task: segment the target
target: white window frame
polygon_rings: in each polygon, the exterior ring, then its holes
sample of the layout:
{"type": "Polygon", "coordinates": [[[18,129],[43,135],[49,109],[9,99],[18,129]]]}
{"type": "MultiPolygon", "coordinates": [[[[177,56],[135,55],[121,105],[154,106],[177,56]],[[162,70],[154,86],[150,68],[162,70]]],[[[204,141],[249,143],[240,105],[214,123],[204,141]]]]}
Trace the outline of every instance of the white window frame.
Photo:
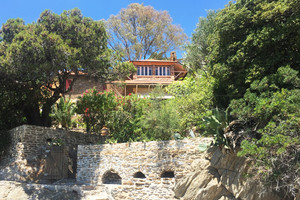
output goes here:
{"type": "Polygon", "coordinates": [[[170,66],[159,66],[157,67],[156,67],[155,71],[155,75],[158,76],[170,76],[171,74],[171,70],[170,66]]]}
{"type": "Polygon", "coordinates": [[[138,66],[137,69],[137,75],[140,76],[152,76],[152,66],[138,66]]]}

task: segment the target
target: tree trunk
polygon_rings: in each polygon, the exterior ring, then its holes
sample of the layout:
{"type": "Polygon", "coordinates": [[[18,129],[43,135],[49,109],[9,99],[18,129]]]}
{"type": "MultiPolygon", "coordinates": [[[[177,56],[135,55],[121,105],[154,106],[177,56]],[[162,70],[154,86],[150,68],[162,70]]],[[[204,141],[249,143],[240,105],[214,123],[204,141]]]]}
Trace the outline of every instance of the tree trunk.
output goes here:
{"type": "Polygon", "coordinates": [[[34,104],[30,104],[32,105],[25,105],[23,109],[23,111],[27,120],[27,123],[31,125],[43,126],[42,125],[42,120],[40,114],[39,106],[34,104]]]}
{"type": "Polygon", "coordinates": [[[51,117],[49,116],[50,114],[52,105],[61,97],[59,95],[55,95],[48,99],[44,105],[42,105],[42,110],[40,110],[39,105],[38,103],[24,105],[23,110],[28,124],[33,125],[49,127],[51,126],[51,117]]]}
{"type": "Polygon", "coordinates": [[[51,111],[52,105],[56,103],[55,102],[61,97],[59,95],[55,95],[53,96],[49,99],[47,101],[43,106],[42,109],[42,116],[41,116],[42,118],[43,126],[50,127],[51,125],[51,117],[49,116],[51,111]]]}

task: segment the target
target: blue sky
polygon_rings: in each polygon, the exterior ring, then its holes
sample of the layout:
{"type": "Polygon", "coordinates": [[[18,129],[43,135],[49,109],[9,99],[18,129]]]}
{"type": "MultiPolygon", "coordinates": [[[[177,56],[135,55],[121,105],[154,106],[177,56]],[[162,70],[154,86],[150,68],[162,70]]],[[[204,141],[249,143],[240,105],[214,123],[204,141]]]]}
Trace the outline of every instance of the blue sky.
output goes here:
{"type": "Polygon", "coordinates": [[[0,0],[0,26],[10,18],[22,18],[27,24],[36,21],[43,10],[48,9],[58,14],[65,10],[68,10],[74,8],[79,8],[82,12],[84,16],[93,18],[95,20],[104,19],[108,19],[110,15],[118,13],[122,8],[126,8],[131,3],[144,3],[144,5],[151,5],[157,10],[167,10],[173,19],[173,24],[179,24],[183,28],[185,33],[190,37],[195,28],[199,18],[206,16],[207,10],[215,10],[224,8],[229,1],[230,0],[134,0],[63,0],[0,0]]]}

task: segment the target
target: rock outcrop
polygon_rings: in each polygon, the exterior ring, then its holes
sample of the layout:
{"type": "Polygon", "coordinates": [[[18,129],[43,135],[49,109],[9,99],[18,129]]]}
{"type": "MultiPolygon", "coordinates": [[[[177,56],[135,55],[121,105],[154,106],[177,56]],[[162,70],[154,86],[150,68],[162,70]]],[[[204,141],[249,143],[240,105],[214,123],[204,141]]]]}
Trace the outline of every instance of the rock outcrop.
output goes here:
{"type": "Polygon", "coordinates": [[[75,185],[69,186],[71,185],[59,185],[39,184],[23,183],[12,181],[0,181],[0,199],[3,200],[27,200],[40,199],[49,200],[51,199],[70,200],[70,199],[75,200],[80,199],[81,195],[81,188],[75,185]]]}
{"type": "Polygon", "coordinates": [[[265,187],[257,181],[245,178],[250,164],[245,158],[237,157],[235,153],[229,151],[224,149],[223,150],[218,147],[213,147],[208,150],[206,154],[200,159],[195,160],[192,165],[192,169],[190,173],[176,183],[174,190],[176,197],[182,200],[203,200],[201,199],[210,200],[280,200],[281,198],[276,194],[265,187]]]}

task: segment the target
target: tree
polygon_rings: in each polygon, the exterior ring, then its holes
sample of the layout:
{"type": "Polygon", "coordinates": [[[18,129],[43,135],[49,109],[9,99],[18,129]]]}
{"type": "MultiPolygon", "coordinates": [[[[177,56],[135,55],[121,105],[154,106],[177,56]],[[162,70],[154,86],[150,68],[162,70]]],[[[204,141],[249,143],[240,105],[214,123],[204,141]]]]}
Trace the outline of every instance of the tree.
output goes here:
{"type": "Polygon", "coordinates": [[[286,196],[286,199],[294,199],[296,192],[295,184],[299,178],[300,140],[299,142],[300,130],[300,113],[299,109],[300,99],[300,79],[297,71],[292,69],[288,66],[278,68],[277,72],[263,78],[264,79],[254,81],[247,90],[243,98],[231,101],[232,114],[241,120],[254,122],[254,127],[257,127],[259,133],[262,138],[243,141],[241,145],[242,149],[239,153],[240,156],[247,156],[254,160],[256,164],[254,165],[255,176],[286,196]]]}
{"type": "Polygon", "coordinates": [[[200,17],[196,28],[194,33],[192,35],[192,42],[186,46],[186,54],[184,60],[186,64],[189,68],[189,73],[195,73],[199,70],[207,71],[207,65],[208,63],[207,58],[209,54],[209,48],[208,50],[209,43],[208,43],[211,36],[213,36],[214,31],[216,28],[216,21],[217,11],[215,11],[211,10],[207,12],[207,16],[205,17],[200,17]]]}
{"type": "Polygon", "coordinates": [[[109,68],[107,48],[107,35],[103,23],[99,21],[95,21],[90,18],[83,17],[79,9],[75,9],[68,11],[64,11],[60,16],[48,10],[44,11],[36,23],[24,25],[24,21],[19,19],[11,20],[4,24],[1,30],[1,36],[3,39],[0,43],[0,74],[3,78],[2,83],[11,89],[17,91],[18,95],[17,101],[21,102],[18,107],[24,114],[29,124],[50,126],[51,121],[49,115],[52,105],[65,93],[71,90],[74,83],[80,71],[88,72],[91,75],[103,75],[99,78],[104,78],[109,68]],[[65,88],[66,80],[70,78],[71,73],[75,74],[69,89],[65,88]]]}
{"type": "Polygon", "coordinates": [[[172,20],[167,11],[158,11],[150,6],[145,6],[142,4],[134,3],[129,5],[126,9],[122,9],[119,14],[111,16],[106,22],[110,35],[109,44],[112,49],[116,51],[120,51],[124,56],[124,59],[129,60],[136,60],[145,59],[155,53],[157,55],[161,55],[173,50],[184,44],[187,38],[187,37],[180,26],[172,24],[172,20]]]}
{"type": "Polygon", "coordinates": [[[7,19],[9,20],[5,23],[0,31],[1,38],[5,41],[11,43],[15,35],[25,29],[25,23],[23,19],[19,18],[16,19],[7,19]]]}
{"type": "Polygon", "coordinates": [[[241,98],[254,80],[258,80],[269,74],[275,73],[279,67],[288,65],[294,69],[299,69],[300,60],[299,57],[299,45],[300,39],[299,32],[300,24],[299,20],[300,12],[300,3],[296,0],[287,1],[283,0],[273,1],[238,0],[234,3],[230,3],[223,9],[218,12],[213,19],[209,13],[207,20],[208,23],[214,24],[214,28],[207,30],[205,24],[201,19],[192,40],[195,46],[189,53],[193,53],[204,60],[195,67],[202,68],[201,63],[207,63],[207,72],[216,79],[214,88],[215,100],[218,107],[226,108],[232,99],[241,98]],[[201,48],[206,46],[207,53],[202,53],[201,48]],[[204,46],[196,41],[207,41],[204,46]],[[210,33],[202,34],[203,29],[210,33]],[[200,53],[196,52],[200,49],[200,53]]]}
{"type": "Polygon", "coordinates": [[[299,77],[298,73],[300,64],[299,53],[300,34],[299,30],[300,26],[300,6],[299,1],[295,0],[258,1],[254,0],[238,0],[228,4],[224,9],[219,11],[213,19],[207,18],[207,23],[211,22],[215,27],[211,29],[205,29],[205,24],[199,22],[199,26],[202,25],[193,36],[193,48],[188,49],[193,53],[195,59],[197,55],[204,60],[195,65],[195,69],[203,69],[202,63],[206,64],[205,68],[206,73],[214,78],[213,91],[215,105],[222,109],[230,105],[231,113],[234,117],[247,123],[253,127],[246,127],[237,137],[245,138],[249,132],[254,132],[260,137],[243,141],[241,145],[242,149],[238,155],[253,158],[255,165],[251,166],[256,175],[256,179],[268,184],[273,189],[278,191],[287,199],[293,199],[297,190],[295,184],[299,176],[299,100],[299,77]],[[208,30],[208,34],[202,34],[201,30],[208,30]],[[200,48],[206,46],[207,53],[200,48]]]}
{"type": "MultiPolygon", "coordinates": [[[[20,98],[18,88],[13,89],[8,85],[6,83],[7,75],[3,72],[4,66],[2,61],[5,54],[5,49],[7,45],[4,41],[11,43],[14,36],[20,31],[24,30],[25,25],[23,20],[18,18],[19,19],[9,19],[6,24],[3,25],[2,29],[0,29],[0,92],[0,99],[1,103],[0,112],[0,124],[2,131],[8,130],[23,123],[24,123],[23,114],[22,110],[18,109],[22,104],[18,99],[20,98]]],[[[2,135],[1,138],[5,138],[2,135]]]]}

